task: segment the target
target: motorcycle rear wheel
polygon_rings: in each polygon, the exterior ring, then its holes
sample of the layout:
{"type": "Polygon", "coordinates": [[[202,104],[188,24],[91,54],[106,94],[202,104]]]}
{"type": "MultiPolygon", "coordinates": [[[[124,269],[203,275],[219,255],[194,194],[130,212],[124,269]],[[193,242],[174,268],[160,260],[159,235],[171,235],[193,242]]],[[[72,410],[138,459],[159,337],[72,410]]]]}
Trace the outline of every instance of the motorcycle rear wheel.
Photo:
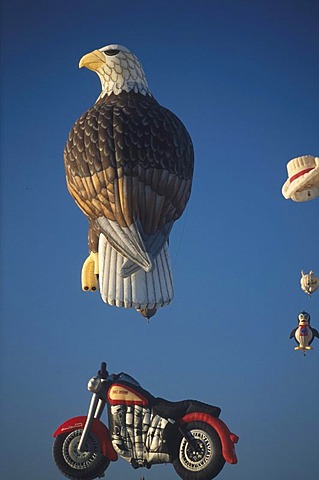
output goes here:
{"type": "Polygon", "coordinates": [[[55,463],[64,476],[72,480],[92,480],[101,477],[108,466],[110,462],[105,456],[100,453],[100,445],[98,440],[95,435],[91,432],[88,437],[87,444],[87,451],[83,452],[79,452],[77,448],[82,434],[82,428],[74,431],[58,435],[54,441],[53,450],[53,455],[55,463]]]}
{"type": "Polygon", "coordinates": [[[211,426],[204,422],[200,421],[189,422],[186,427],[197,443],[197,449],[192,448],[186,439],[182,436],[178,448],[178,454],[173,463],[176,473],[184,480],[210,480],[216,477],[222,469],[225,463],[222,453],[221,443],[217,432],[211,426]]]}

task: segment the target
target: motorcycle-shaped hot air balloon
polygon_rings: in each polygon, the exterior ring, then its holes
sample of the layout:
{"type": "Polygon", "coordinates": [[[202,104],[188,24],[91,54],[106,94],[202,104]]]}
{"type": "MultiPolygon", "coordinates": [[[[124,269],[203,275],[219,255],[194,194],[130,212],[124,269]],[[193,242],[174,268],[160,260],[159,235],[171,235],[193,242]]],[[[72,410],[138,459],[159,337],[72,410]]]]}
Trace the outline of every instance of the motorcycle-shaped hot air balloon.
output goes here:
{"type": "Polygon", "coordinates": [[[130,463],[133,468],[145,467],[150,468],[153,464],[172,463],[178,475],[185,480],[211,480],[217,476],[226,462],[236,464],[235,444],[238,440],[238,436],[232,433],[219,417],[221,410],[217,407],[193,400],[173,402],[153,396],[147,391],[132,377],[125,373],[109,374],[106,369],[106,363],[102,362],[98,375],[91,378],[88,383],[88,389],[92,394],[88,415],[71,418],[58,427],[54,434],[55,439],[53,450],[54,459],[61,472],[70,479],[90,480],[103,476],[111,461],[116,461],[119,455],[130,463]],[[109,429],[100,419],[106,406],[108,411],[109,429]]]}
{"type": "Polygon", "coordinates": [[[319,334],[318,331],[310,326],[310,314],[304,311],[298,314],[298,326],[291,331],[289,339],[295,338],[295,340],[298,345],[294,350],[301,350],[305,356],[306,351],[313,349],[310,345],[313,341],[315,337],[319,338],[319,334]]]}
{"type": "Polygon", "coordinates": [[[319,279],[314,273],[312,270],[307,274],[306,275],[302,269],[301,274],[300,284],[302,290],[309,295],[310,295],[314,292],[319,288],[319,279]]]}

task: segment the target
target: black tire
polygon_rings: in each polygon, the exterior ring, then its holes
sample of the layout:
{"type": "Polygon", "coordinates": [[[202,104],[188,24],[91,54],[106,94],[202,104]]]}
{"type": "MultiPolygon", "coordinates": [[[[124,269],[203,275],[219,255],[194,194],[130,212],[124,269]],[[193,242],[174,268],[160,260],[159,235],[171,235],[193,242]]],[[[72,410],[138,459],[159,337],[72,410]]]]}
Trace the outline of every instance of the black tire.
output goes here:
{"type": "Polygon", "coordinates": [[[192,421],[185,426],[197,442],[198,449],[192,448],[184,437],[180,438],[177,456],[173,461],[173,465],[177,474],[184,480],[210,480],[216,477],[222,469],[225,463],[222,453],[222,449],[220,439],[216,431],[211,426],[204,422],[200,421],[192,421]]]}
{"type": "Polygon", "coordinates": [[[68,433],[58,435],[54,441],[53,450],[53,455],[55,463],[64,476],[72,480],[92,480],[96,478],[101,477],[108,466],[110,462],[105,456],[100,453],[100,445],[96,436],[92,433],[89,434],[87,445],[88,451],[82,453],[77,450],[77,448],[83,429],[79,429],[68,433]]]}

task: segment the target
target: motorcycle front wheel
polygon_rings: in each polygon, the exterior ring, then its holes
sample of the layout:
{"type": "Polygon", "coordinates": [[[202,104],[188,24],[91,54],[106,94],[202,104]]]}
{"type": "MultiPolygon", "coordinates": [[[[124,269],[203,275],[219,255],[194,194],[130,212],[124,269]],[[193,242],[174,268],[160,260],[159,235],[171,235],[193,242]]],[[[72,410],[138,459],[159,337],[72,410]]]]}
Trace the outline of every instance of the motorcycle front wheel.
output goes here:
{"type": "Polygon", "coordinates": [[[82,428],[68,433],[58,435],[54,441],[53,450],[53,455],[55,463],[64,476],[72,480],[92,480],[101,477],[108,466],[110,462],[105,456],[101,454],[99,441],[92,432],[89,434],[86,446],[87,451],[81,452],[78,450],[78,446],[82,432],[82,428]]]}
{"type": "Polygon", "coordinates": [[[222,453],[221,443],[217,432],[207,423],[200,421],[193,421],[184,426],[192,436],[195,442],[196,446],[191,446],[183,436],[180,440],[177,455],[173,462],[176,473],[184,480],[210,480],[216,477],[222,469],[225,463],[222,453]]]}

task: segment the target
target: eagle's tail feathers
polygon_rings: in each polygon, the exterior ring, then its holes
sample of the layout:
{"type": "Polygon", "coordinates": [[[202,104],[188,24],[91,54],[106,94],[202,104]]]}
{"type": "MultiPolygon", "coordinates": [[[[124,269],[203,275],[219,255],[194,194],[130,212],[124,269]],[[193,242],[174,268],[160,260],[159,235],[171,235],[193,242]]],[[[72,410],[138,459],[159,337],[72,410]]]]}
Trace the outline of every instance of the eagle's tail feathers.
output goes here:
{"type": "Polygon", "coordinates": [[[158,308],[169,304],[173,298],[173,286],[172,271],[167,242],[154,261],[154,267],[152,271],[146,272],[141,268],[128,276],[124,277],[121,274],[122,267],[129,266],[126,259],[111,246],[102,233],[99,240],[99,278],[100,290],[103,301],[111,305],[115,305],[119,307],[139,309],[152,308],[158,308]]]}

